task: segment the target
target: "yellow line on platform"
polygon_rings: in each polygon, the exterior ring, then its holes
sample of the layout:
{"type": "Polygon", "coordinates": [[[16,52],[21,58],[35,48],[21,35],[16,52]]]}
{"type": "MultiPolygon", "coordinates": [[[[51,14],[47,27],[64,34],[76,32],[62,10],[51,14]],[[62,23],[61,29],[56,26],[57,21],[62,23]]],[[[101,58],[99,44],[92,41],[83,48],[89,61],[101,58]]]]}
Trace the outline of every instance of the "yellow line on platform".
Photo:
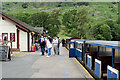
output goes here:
{"type": "Polygon", "coordinates": [[[91,75],[84,67],[76,58],[74,58],[83,68],[89,75],[93,80],[95,80],[91,75]]]}
{"type": "MultiPolygon", "coordinates": [[[[75,57],[74,58],[83,68],[93,80],[95,80],[91,75],[84,67],[75,57]]],[[[67,50],[68,55],[69,53],[69,51],[67,50]]]]}

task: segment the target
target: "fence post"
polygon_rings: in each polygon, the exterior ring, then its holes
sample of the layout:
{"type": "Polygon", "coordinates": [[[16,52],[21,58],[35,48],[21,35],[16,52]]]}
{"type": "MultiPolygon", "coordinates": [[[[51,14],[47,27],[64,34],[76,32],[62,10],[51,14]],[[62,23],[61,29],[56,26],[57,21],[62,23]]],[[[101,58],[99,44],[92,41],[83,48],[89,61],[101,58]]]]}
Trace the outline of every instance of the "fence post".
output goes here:
{"type": "Polygon", "coordinates": [[[12,41],[10,41],[11,45],[11,55],[12,53],[12,41]]]}

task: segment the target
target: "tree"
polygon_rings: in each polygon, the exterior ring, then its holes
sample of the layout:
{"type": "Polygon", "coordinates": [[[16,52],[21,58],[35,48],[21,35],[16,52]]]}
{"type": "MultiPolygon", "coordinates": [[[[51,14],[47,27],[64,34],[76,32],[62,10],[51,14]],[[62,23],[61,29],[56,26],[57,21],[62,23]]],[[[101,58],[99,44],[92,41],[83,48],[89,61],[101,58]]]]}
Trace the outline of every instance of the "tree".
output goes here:
{"type": "Polygon", "coordinates": [[[108,25],[109,27],[110,25],[111,32],[112,38],[113,36],[112,40],[120,40],[120,35],[119,37],[120,33],[120,29],[118,23],[117,25],[117,21],[113,21],[112,19],[108,19],[103,22],[103,23],[108,25]]]}
{"type": "Polygon", "coordinates": [[[83,37],[85,34],[85,30],[84,29],[85,25],[88,21],[87,12],[87,10],[83,8],[84,9],[82,9],[79,11],[75,10],[77,9],[71,10],[69,11],[64,14],[63,17],[62,21],[65,26],[66,26],[66,30],[68,33],[69,34],[73,32],[74,31],[78,34],[75,36],[79,37],[83,37]]]}
{"type": "Polygon", "coordinates": [[[45,12],[33,13],[34,14],[26,13],[20,13],[13,15],[15,14],[9,14],[20,20],[34,27],[44,27],[44,30],[48,30],[48,34],[51,36],[57,36],[57,35],[59,32],[59,27],[61,24],[59,18],[61,15],[61,14],[60,10],[54,10],[50,13],[45,12]]]}
{"type": "Polygon", "coordinates": [[[81,6],[82,5],[88,6],[90,4],[87,2],[77,2],[77,5],[81,6]]]}
{"type": "Polygon", "coordinates": [[[40,12],[38,13],[31,14],[33,15],[30,17],[31,22],[30,20],[30,24],[33,26],[37,26],[44,27],[44,29],[47,24],[48,26],[48,19],[49,13],[44,12],[40,12]]]}
{"type": "Polygon", "coordinates": [[[105,39],[101,34],[97,34],[96,37],[97,40],[105,40],[105,39]]]}
{"type": "Polygon", "coordinates": [[[100,27],[100,33],[103,38],[103,39],[107,40],[111,40],[112,38],[111,31],[110,27],[106,24],[105,24],[101,26],[100,27]]]}
{"type": "Polygon", "coordinates": [[[16,18],[28,24],[30,24],[30,20],[31,14],[29,13],[18,13],[14,15],[16,18]]]}
{"type": "Polygon", "coordinates": [[[48,23],[49,25],[45,27],[48,31],[48,34],[51,36],[57,36],[57,35],[59,32],[59,27],[61,24],[59,18],[61,15],[61,13],[59,9],[54,9],[56,10],[53,10],[50,14],[48,18],[48,23]]]}
{"type": "Polygon", "coordinates": [[[112,27],[112,33],[113,39],[112,40],[116,41],[120,41],[120,27],[117,23],[114,27],[113,29],[112,27]]]}
{"type": "Polygon", "coordinates": [[[28,3],[23,3],[22,6],[23,8],[27,8],[28,7],[28,3]]]}

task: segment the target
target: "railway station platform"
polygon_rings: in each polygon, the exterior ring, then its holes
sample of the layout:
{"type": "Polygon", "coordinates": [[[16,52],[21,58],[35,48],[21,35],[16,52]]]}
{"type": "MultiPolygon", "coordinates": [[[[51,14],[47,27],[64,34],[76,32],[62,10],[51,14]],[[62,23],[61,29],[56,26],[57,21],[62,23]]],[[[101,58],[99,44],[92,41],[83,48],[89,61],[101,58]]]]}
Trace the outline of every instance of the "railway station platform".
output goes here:
{"type": "Polygon", "coordinates": [[[69,58],[68,50],[64,47],[61,47],[60,45],[60,55],[54,56],[53,54],[53,50],[50,52],[52,52],[52,56],[51,57],[41,56],[39,55],[41,55],[40,51],[32,52],[24,54],[26,55],[20,56],[12,56],[12,60],[11,61],[3,62],[2,63],[2,78],[66,78],[64,79],[75,78],[88,80],[93,80],[93,78],[85,68],[74,58],[69,58]]]}

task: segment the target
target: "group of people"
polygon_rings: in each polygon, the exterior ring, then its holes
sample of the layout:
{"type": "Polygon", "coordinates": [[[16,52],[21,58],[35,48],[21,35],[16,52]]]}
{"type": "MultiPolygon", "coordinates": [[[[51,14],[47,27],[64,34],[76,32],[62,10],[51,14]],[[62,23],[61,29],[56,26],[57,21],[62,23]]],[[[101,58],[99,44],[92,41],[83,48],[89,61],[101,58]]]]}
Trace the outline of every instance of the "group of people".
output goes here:
{"type": "Polygon", "coordinates": [[[41,37],[38,42],[39,42],[41,49],[42,55],[40,56],[44,56],[46,51],[47,55],[47,57],[50,57],[51,55],[51,50],[53,47],[55,57],[56,55],[60,55],[59,54],[60,40],[59,37],[54,37],[53,39],[49,36],[45,37],[41,36],[41,37]]]}

